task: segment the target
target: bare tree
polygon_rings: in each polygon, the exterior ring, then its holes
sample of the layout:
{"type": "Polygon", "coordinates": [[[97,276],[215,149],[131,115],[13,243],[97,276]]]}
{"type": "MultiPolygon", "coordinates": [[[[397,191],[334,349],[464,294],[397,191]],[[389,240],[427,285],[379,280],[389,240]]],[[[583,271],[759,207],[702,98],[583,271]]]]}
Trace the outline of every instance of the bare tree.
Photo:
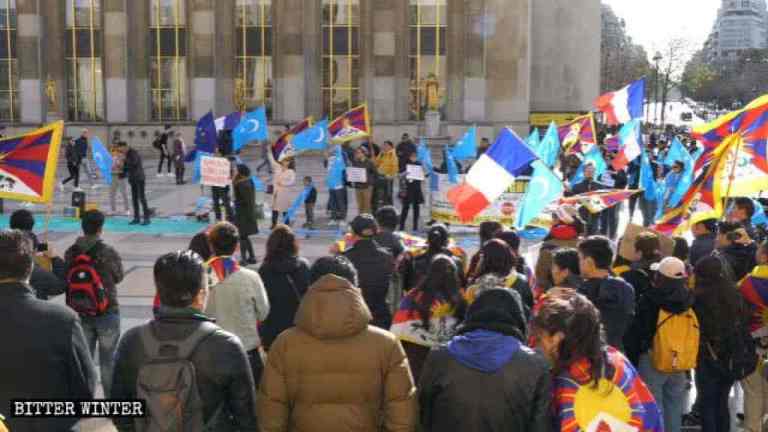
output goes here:
{"type": "Polygon", "coordinates": [[[677,37],[669,40],[660,51],[662,55],[662,59],[660,64],[658,73],[660,74],[659,83],[659,92],[661,96],[661,125],[665,126],[666,107],[670,93],[674,88],[679,86],[682,80],[686,65],[692,54],[691,48],[691,43],[685,38],[677,37]]]}

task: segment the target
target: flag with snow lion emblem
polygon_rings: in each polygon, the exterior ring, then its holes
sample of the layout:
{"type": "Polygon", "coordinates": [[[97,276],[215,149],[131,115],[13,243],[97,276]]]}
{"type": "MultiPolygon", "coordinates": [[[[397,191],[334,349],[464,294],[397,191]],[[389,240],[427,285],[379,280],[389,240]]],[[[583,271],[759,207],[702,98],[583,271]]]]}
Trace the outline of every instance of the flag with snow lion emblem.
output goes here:
{"type": "Polygon", "coordinates": [[[25,134],[0,140],[0,198],[21,201],[37,203],[49,203],[53,197],[59,152],[63,131],[64,123],[60,121],[25,134]]]}

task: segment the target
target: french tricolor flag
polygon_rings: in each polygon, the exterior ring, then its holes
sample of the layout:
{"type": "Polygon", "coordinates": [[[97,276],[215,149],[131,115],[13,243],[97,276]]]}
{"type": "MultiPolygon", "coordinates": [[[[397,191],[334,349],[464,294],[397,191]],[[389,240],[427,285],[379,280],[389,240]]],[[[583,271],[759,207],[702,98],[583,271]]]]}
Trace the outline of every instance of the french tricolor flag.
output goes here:
{"type": "Polygon", "coordinates": [[[620,149],[616,156],[613,160],[612,165],[615,170],[619,171],[623,169],[634,160],[641,155],[642,143],[641,125],[639,120],[631,120],[622,127],[618,134],[620,145],[620,149]]]}
{"type": "Polygon", "coordinates": [[[470,221],[500,197],[514,182],[514,178],[532,162],[538,158],[534,151],[518,136],[508,128],[504,128],[494,143],[473,165],[467,174],[464,183],[448,191],[447,197],[454,207],[461,221],[470,221]]]}
{"type": "Polygon", "coordinates": [[[626,123],[633,119],[639,118],[643,118],[643,106],[645,91],[645,78],[641,78],[618,91],[607,93],[597,98],[595,105],[598,110],[606,114],[608,125],[616,125],[626,123]]]}

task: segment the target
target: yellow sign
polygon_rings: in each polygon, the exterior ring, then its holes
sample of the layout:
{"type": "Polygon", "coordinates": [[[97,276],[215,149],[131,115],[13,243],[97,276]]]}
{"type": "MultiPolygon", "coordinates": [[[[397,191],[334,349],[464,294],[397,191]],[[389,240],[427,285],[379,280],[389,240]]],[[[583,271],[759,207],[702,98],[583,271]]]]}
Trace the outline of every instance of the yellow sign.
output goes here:
{"type": "Polygon", "coordinates": [[[548,127],[550,123],[554,121],[558,126],[568,123],[581,116],[587,114],[587,112],[530,112],[529,119],[530,126],[544,128],[548,127]]]}

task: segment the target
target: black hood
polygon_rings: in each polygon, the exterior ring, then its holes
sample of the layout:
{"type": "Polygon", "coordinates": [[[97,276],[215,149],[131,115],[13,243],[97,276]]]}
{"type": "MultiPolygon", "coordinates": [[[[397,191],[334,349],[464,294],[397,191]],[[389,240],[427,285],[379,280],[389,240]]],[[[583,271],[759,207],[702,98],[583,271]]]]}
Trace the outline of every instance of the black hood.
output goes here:
{"type": "Polygon", "coordinates": [[[261,269],[275,273],[292,274],[299,270],[301,266],[301,259],[297,257],[288,257],[264,262],[261,269]]]}
{"type": "Polygon", "coordinates": [[[687,287],[687,279],[681,279],[677,280],[662,277],[657,286],[652,287],[645,293],[651,301],[666,311],[673,313],[681,313],[692,307],[694,300],[694,295],[687,287]]]}

